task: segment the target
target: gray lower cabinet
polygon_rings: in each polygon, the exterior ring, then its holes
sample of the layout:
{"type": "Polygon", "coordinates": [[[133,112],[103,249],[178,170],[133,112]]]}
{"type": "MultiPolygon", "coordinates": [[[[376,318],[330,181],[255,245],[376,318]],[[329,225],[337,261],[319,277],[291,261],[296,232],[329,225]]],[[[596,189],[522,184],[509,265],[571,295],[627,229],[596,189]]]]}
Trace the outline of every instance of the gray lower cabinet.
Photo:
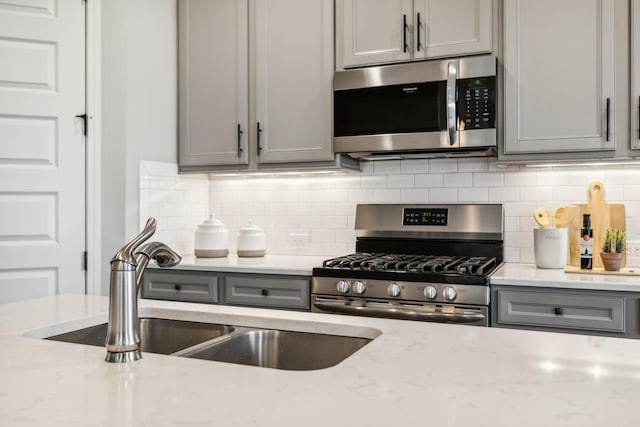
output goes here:
{"type": "Polygon", "coordinates": [[[261,275],[235,275],[225,277],[224,285],[227,304],[279,308],[307,310],[310,308],[310,277],[295,277],[275,275],[271,276],[261,275]]]}
{"type": "Polygon", "coordinates": [[[190,272],[170,270],[171,271],[153,270],[148,270],[144,273],[141,293],[143,298],[191,302],[209,303],[215,304],[220,302],[220,293],[219,276],[208,272],[190,272]]]}
{"type": "Polygon", "coordinates": [[[229,305],[302,310],[310,310],[310,287],[311,278],[307,276],[273,275],[272,274],[209,272],[185,270],[159,270],[149,269],[144,274],[141,293],[142,298],[229,305]]]}
{"type": "Polygon", "coordinates": [[[640,302],[640,293],[603,291],[507,286],[492,286],[492,326],[497,327],[539,330],[613,336],[635,338],[640,338],[640,325],[638,306],[640,302]]]}

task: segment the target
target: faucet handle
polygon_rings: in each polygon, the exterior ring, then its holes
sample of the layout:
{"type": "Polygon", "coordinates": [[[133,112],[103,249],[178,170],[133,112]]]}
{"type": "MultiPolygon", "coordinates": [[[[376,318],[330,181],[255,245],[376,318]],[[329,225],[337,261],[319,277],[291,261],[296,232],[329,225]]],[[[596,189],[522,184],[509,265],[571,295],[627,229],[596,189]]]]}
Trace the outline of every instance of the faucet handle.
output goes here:
{"type": "Polygon", "coordinates": [[[157,221],[151,217],[147,221],[141,233],[130,241],[117,252],[111,260],[111,263],[118,262],[122,262],[127,263],[133,266],[137,265],[135,254],[136,251],[139,246],[153,235],[156,229],[157,221]]]}

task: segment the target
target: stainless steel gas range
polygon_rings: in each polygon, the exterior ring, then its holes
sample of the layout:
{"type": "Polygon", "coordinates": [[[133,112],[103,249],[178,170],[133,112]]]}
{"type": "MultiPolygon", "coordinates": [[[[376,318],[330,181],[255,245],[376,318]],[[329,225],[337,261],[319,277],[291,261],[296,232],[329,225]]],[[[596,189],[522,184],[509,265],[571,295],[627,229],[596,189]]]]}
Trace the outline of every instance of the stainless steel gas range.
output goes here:
{"type": "Polygon", "coordinates": [[[490,325],[490,300],[489,277],[503,262],[503,206],[498,204],[422,204],[418,205],[380,204],[365,204],[356,206],[356,253],[326,260],[322,266],[313,269],[311,311],[424,321],[455,323],[483,326],[490,325]]]}

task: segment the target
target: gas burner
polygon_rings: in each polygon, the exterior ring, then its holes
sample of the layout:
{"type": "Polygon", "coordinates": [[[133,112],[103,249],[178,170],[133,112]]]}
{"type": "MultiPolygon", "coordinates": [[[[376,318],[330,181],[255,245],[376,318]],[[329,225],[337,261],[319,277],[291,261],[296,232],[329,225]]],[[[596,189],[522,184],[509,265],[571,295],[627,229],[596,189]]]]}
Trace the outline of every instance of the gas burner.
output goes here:
{"type": "Polygon", "coordinates": [[[392,254],[378,253],[355,253],[344,256],[325,260],[322,267],[340,270],[352,270],[403,273],[407,272],[412,273],[473,275],[480,276],[488,274],[497,264],[496,258],[490,257],[473,257],[422,255],[392,254]]]}

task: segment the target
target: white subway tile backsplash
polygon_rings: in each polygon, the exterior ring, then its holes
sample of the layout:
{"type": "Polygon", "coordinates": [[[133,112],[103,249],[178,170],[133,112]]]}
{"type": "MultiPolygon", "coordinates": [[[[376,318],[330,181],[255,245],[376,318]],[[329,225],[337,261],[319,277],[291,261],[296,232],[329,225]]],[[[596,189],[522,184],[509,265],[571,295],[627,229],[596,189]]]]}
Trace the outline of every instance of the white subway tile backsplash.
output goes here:
{"type": "Polygon", "coordinates": [[[390,175],[387,179],[387,188],[414,188],[414,175],[390,175]]]}
{"type": "Polygon", "coordinates": [[[453,173],[458,171],[458,163],[457,159],[429,159],[429,173],[453,173]]]}
{"type": "Polygon", "coordinates": [[[505,261],[510,262],[533,262],[533,230],[536,226],[532,216],[536,207],[545,207],[553,214],[558,207],[572,203],[588,203],[587,184],[600,179],[606,186],[605,201],[609,203],[624,203],[627,211],[627,230],[629,238],[640,239],[640,166],[530,168],[521,166],[498,167],[493,158],[466,158],[462,159],[424,159],[393,161],[361,162],[362,172],[337,175],[245,177],[237,176],[177,175],[177,167],[156,162],[140,162],[140,219],[143,223],[149,215],[157,217],[159,225],[158,237],[185,254],[193,252],[193,234],[197,225],[203,221],[211,211],[230,228],[230,250],[235,250],[238,229],[252,221],[263,228],[268,237],[270,253],[336,256],[355,251],[355,208],[358,203],[417,203],[462,202],[503,203],[505,211],[505,261]],[[309,235],[309,241],[303,245],[293,243],[289,234],[298,232],[309,235]]]}
{"type": "Polygon", "coordinates": [[[489,187],[504,186],[504,172],[495,172],[479,173],[473,173],[473,185],[480,187],[489,187]]]}
{"type": "Polygon", "coordinates": [[[468,187],[472,186],[473,179],[473,175],[470,173],[449,173],[444,175],[443,183],[444,187],[468,187]]]}

